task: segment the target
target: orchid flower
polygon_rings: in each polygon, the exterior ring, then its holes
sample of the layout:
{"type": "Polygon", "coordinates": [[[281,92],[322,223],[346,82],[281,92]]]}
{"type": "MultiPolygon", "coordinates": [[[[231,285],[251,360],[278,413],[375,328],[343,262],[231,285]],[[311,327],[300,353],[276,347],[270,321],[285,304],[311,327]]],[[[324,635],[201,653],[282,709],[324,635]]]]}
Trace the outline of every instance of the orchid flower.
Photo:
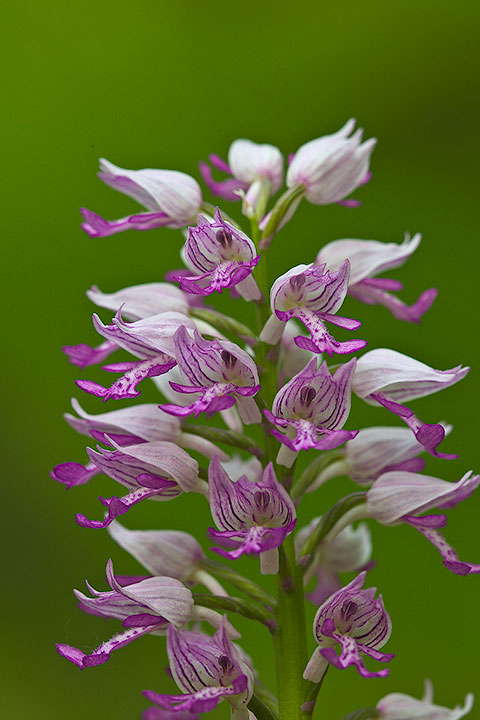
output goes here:
{"type": "Polygon", "coordinates": [[[435,477],[402,471],[392,471],[381,475],[367,492],[367,505],[368,515],[384,525],[392,525],[405,522],[420,531],[434,546],[441,554],[445,567],[457,575],[480,573],[480,565],[460,561],[455,551],[437,530],[446,526],[447,520],[446,515],[420,515],[435,507],[442,509],[451,508],[471,495],[480,483],[480,475],[473,475],[470,470],[456,483],[446,482],[435,477]]]}
{"type": "Polygon", "coordinates": [[[233,177],[218,182],[213,179],[210,167],[205,163],[200,163],[200,171],[204,180],[212,192],[226,200],[233,201],[243,198],[243,213],[249,217],[254,217],[263,195],[269,196],[275,194],[281,186],[283,181],[283,156],[277,148],[268,144],[260,144],[244,139],[238,139],[231,144],[228,155],[228,163],[224,162],[219,156],[213,154],[209,156],[210,163],[217,169],[233,177]]]}
{"type": "Polygon", "coordinates": [[[126,513],[134,505],[146,499],[153,499],[159,501],[166,501],[179,496],[184,492],[204,492],[203,486],[198,477],[198,463],[183,450],[172,443],[160,441],[120,447],[111,440],[114,451],[98,447],[97,451],[87,448],[87,453],[92,463],[100,472],[104,473],[128,488],[130,492],[122,497],[99,498],[102,504],[108,509],[104,521],[90,521],[82,514],[77,514],[76,519],[80,526],[92,528],[107,528],[115,518],[126,513]]]}
{"type": "Polygon", "coordinates": [[[218,530],[209,529],[211,537],[233,549],[225,550],[214,548],[217,553],[236,560],[243,554],[260,555],[262,573],[269,574],[278,572],[278,553],[276,549],[294,528],[296,521],[295,507],[286,490],[278,483],[271,462],[264,470],[262,481],[258,482],[252,481],[245,476],[240,477],[236,482],[232,481],[221,465],[217,457],[211,460],[209,468],[209,502],[212,515],[218,530]]]}
{"type": "Polygon", "coordinates": [[[381,720],[459,720],[469,714],[473,707],[473,701],[474,699],[472,694],[467,694],[463,707],[456,706],[452,709],[438,706],[433,704],[433,687],[430,681],[426,679],[424,695],[421,701],[407,695],[399,693],[392,693],[386,696],[376,704],[377,709],[380,713],[381,720]]]}
{"type": "Polygon", "coordinates": [[[111,590],[107,592],[100,592],[87,585],[94,598],[89,598],[79,591],[74,591],[81,609],[91,614],[122,620],[125,631],[103,643],[91,653],[86,653],[74,647],[63,644],[56,644],[57,652],[82,669],[103,664],[109,660],[112,652],[149,633],[164,634],[169,625],[184,626],[194,618],[194,606],[191,591],[179,581],[169,577],[153,577],[123,586],[116,580],[111,560],[108,560],[106,574],[111,590]]]}
{"type": "Polygon", "coordinates": [[[186,265],[193,274],[178,276],[181,290],[187,293],[198,295],[208,295],[216,291],[221,293],[224,288],[235,287],[238,293],[246,300],[260,300],[261,292],[251,274],[260,259],[253,242],[243,233],[224,221],[218,208],[216,208],[213,222],[209,222],[204,216],[198,215],[198,226],[190,227],[183,254],[186,265]]]}
{"type": "MultiPolygon", "coordinates": [[[[218,447],[207,439],[182,431],[180,420],[162,411],[154,404],[144,404],[93,415],[87,413],[76,400],[72,398],[72,407],[80,417],[66,413],[64,416],[70,426],[79,432],[109,446],[112,440],[118,447],[161,441],[172,443],[184,448],[195,450],[209,458],[217,454],[226,460],[228,456],[218,447]]],[[[84,466],[75,462],[66,462],[55,466],[51,474],[54,479],[66,485],[67,489],[87,482],[101,470],[93,463],[84,466]]]]}
{"type": "Polygon", "coordinates": [[[178,630],[171,626],[167,632],[167,650],[171,673],[182,694],[175,695],[159,694],[153,691],[144,691],[145,698],[165,709],[172,709],[177,712],[188,711],[195,713],[209,712],[215,708],[221,699],[226,699],[231,705],[231,720],[248,720],[247,704],[253,692],[253,674],[236,647],[231,642],[223,625],[213,637],[190,631],[178,630]]]}
{"type": "Polygon", "coordinates": [[[101,158],[99,178],[106,184],[118,191],[131,197],[146,208],[148,212],[133,214],[118,220],[108,221],[89,210],[82,208],[83,223],[82,228],[91,237],[106,237],[129,229],[144,230],[161,227],[179,228],[186,227],[196,216],[201,208],[202,200],[201,190],[197,182],[187,174],[178,171],[153,169],[131,170],[121,168],[101,158]]]}
{"type": "Polygon", "coordinates": [[[342,429],[349,415],[351,400],[350,390],[356,362],[355,358],[342,365],[332,377],[325,362],[317,369],[317,360],[314,356],[305,368],[287,383],[277,394],[273,403],[272,411],[264,410],[265,417],[279,429],[269,430],[283,445],[277,458],[278,462],[289,467],[299,451],[314,448],[318,450],[332,449],[355,437],[358,431],[347,431],[342,429]]]}
{"type": "Polygon", "coordinates": [[[316,353],[326,352],[330,357],[335,353],[342,354],[354,352],[366,346],[365,340],[336,341],[327,330],[325,325],[326,321],[347,330],[359,329],[361,322],[336,315],[344,300],[347,292],[350,263],[346,260],[337,271],[328,271],[325,265],[299,265],[288,271],[274,282],[270,294],[272,314],[263,329],[259,339],[272,345],[278,343],[282,336],[285,323],[292,318],[300,320],[310,333],[311,338],[299,336],[294,339],[298,347],[316,353]]]}
{"type": "Polygon", "coordinates": [[[369,170],[370,157],[377,141],[373,138],[361,144],[363,129],[357,129],[352,135],[355,125],[355,119],[350,119],[340,130],[333,134],[321,137],[308,142],[300,147],[295,154],[287,172],[286,184],[290,188],[303,186],[306,199],[313,204],[321,205],[339,202],[364,183],[369,170]]]}
{"type": "Polygon", "coordinates": [[[391,292],[402,290],[403,285],[396,280],[385,278],[375,278],[379,274],[404,264],[418,247],[422,236],[418,233],[411,238],[407,233],[404,241],[401,245],[368,240],[343,239],[329,243],[322,248],[316,258],[318,264],[326,264],[329,269],[335,270],[348,258],[351,268],[348,291],[351,296],[369,305],[382,304],[398,319],[410,322],[419,322],[421,317],[431,306],[437,295],[437,290],[433,288],[424,291],[413,305],[408,306],[391,292]]]}
{"type": "Polygon", "coordinates": [[[181,417],[192,414],[196,417],[202,412],[214,412],[232,407],[236,401],[241,417],[246,424],[260,421],[260,414],[253,398],[260,388],[256,364],[248,354],[233,343],[225,341],[206,341],[196,331],[192,339],[184,327],[179,327],[174,337],[174,356],[180,370],[190,384],[169,383],[175,392],[191,394],[200,394],[200,398],[187,405],[164,404],[160,406],[167,413],[181,417]]]}
{"type": "Polygon", "coordinates": [[[367,572],[362,572],[349,584],[332,595],[319,607],[314,620],[314,635],[318,645],[308,663],[303,677],[313,682],[320,682],[329,663],[340,669],[344,669],[350,665],[354,665],[362,677],[384,677],[389,674],[387,668],[374,672],[368,671],[363,662],[362,653],[380,662],[389,662],[395,656],[380,653],[379,649],[388,641],[391,633],[391,620],[383,605],[382,597],[375,598],[376,588],[362,590],[367,572]],[[337,655],[334,648],[336,644],[340,644],[341,654],[337,655]]]}
{"type": "Polygon", "coordinates": [[[442,424],[427,424],[422,422],[411,409],[399,403],[430,395],[463,379],[469,371],[468,367],[457,366],[445,371],[436,370],[417,360],[390,349],[377,349],[366,353],[358,361],[352,386],[354,393],[371,405],[381,405],[402,419],[413,432],[417,441],[432,455],[448,459],[456,458],[456,455],[446,454],[436,450],[446,435],[446,431],[442,424]]]}

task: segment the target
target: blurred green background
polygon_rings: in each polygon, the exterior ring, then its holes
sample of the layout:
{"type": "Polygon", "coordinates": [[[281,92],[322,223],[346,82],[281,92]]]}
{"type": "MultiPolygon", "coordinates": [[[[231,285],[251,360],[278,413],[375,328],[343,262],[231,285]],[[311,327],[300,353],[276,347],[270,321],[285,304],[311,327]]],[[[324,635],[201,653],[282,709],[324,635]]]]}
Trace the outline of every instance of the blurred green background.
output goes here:
{"type": "MultiPolygon", "coordinates": [[[[429,461],[428,471],[453,481],[472,467],[480,471],[478,452],[479,363],[478,248],[478,62],[479,6],[471,0],[318,3],[245,1],[241,4],[111,0],[41,3],[29,1],[10,4],[4,11],[4,85],[8,94],[2,115],[3,158],[4,308],[5,339],[4,440],[3,638],[2,705],[6,718],[137,718],[146,704],[139,692],[146,688],[168,691],[163,640],[148,636],[114,655],[107,665],[83,673],[55,654],[55,640],[91,648],[118,630],[118,624],[81,614],[70,591],[86,578],[102,589],[104,562],[112,555],[118,573],[139,572],[139,567],[102,532],[84,530],[74,523],[74,512],[99,517],[97,494],[112,495],[118,487],[105,477],[67,494],[47,473],[57,461],[84,460],[84,441],[63,422],[78,372],[61,353],[61,345],[95,341],[85,290],[94,283],[106,291],[163,278],[166,269],[179,266],[180,233],[167,230],[128,233],[93,241],[80,231],[80,204],[111,218],[121,217],[138,206],[103,185],[94,177],[99,155],[127,168],[153,167],[179,169],[198,177],[197,162],[213,151],[225,156],[231,141],[239,136],[276,144],[287,154],[312,137],[335,131],[352,115],[379,143],[373,157],[373,181],[355,194],[364,203],[358,210],[302,205],[293,223],[278,235],[271,252],[271,279],[298,262],[310,262],[321,245],[336,238],[353,237],[401,242],[405,230],[423,232],[424,242],[408,266],[394,274],[405,282],[404,298],[412,302],[425,287],[437,286],[441,293],[420,329],[394,320],[384,308],[368,308],[349,300],[343,314],[361,318],[370,347],[390,346],[442,369],[461,363],[475,366],[462,384],[414,405],[424,420],[448,419],[455,427],[444,448],[461,454],[457,461],[429,461]]],[[[479,576],[457,577],[445,570],[436,552],[413,529],[372,527],[378,564],[370,579],[383,593],[395,629],[386,651],[397,653],[387,680],[363,680],[352,670],[330,672],[321,695],[318,718],[334,720],[395,690],[420,696],[424,676],[433,679],[438,702],[452,706],[478,685],[479,576]]],[[[167,504],[146,503],[132,511],[126,523],[133,528],[185,528],[203,539],[210,516],[200,498],[183,498],[167,504]]],[[[450,514],[448,537],[465,560],[479,561],[479,494],[450,514]]],[[[245,649],[252,655],[266,683],[275,684],[269,634],[238,621],[245,649]]],[[[317,493],[303,510],[305,519],[324,511],[335,498],[353,487],[345,481],[317,493]]],[[[385,413],[356,402],[349,427],[388,423],[385,413]]],[[[94,413],[105,408],[93,398],[80,399],[94,413]]],[[[255,561],[243,562],[244,572],[258,572],[255,561]]],[[[221,705],[214,717],[227,718],[227,705],[221,705]]],[[[480,717],[480,697],[471,717],[480,717]]],[[[141,397],[154,399],[147,389],[141,397]]]]}

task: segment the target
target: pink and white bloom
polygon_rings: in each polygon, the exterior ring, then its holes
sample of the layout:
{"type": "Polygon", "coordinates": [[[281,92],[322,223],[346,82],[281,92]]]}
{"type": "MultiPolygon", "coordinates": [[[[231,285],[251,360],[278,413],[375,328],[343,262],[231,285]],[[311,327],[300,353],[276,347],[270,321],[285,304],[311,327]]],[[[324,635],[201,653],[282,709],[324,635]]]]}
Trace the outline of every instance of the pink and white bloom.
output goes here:
{"type": "Polygon", "coordinates": [[[380,662],[389,662],[395,655],[380,653],[379,649],[387,642],[391,634],[391,620],[384,607],[382,597],[375,598],[376,588],[362,590],[367,572],[362,572],[352,582],[329,597],[317,611],[313,623],[314,636],[318,644],[307,665],[303,677],[313,682],[320,682],[329,663],[340,669],[344,669],[351,665],[355,666],[362,677],[385,677],[388,673],[388,668],[375,672],[368,671],[363,662],[362,653],[380,662]],[[337,656],[334,647],[340,644],[341,654],[337,656]]]}
{"type": "Polygon", "coordinates": [[[231,408],[236,402],[243,421],[248,424],[259,422],[261,417],[253,397],[260,388],[257,368],[253,359],[244,351],[235,344],[227,341],[206,341],[196,331],[192,339],[184,327],[179,327],[174,337],[174,356],[180,370],[189,384],[170,383],[173,390],[179,393],[196,394],[201,396],[188,405],[165,404],[160,406],[167,413],[182,417],[192,414],[196,417],[202,412],[214,412],[231,408]]]}
{"type": "Polygon", "coordinates": [[[165,501],[178,497],[183,492],[205,492],[204,484],[198,479],[198,463],[182,449],[172,443],[159,441],[126,446],[120,446],[110,440],[114,450],[108,450],[98,446],[97,451],[87,448],[87,454],[98,472],[104,473],[129,489],[129,493],[122,497],[98,498],[107,510],[104,521],[90,521],[82,514],[77,514],[76,521],[80,526],[92,528],[107,528],[115,518],[126,513],[134,505],[146,499],[165,501]]]}
{"type": "Polygon", "coordinates": [[[437,295],[437,290],[433,288],[424,291],[415,303],[409,306],[391,293],[403,289],[402,284],[396,280],[385,278],[376,278],[379,274],[404,264],[418,247],[422,236],[417,233],[411,239],[407,232],[403,244],[387,243],[370,240],[345,239],[333,241],[322,248],[316,258],[318,264],[326,264],[329,269],[335,270],[348,258],[351,267],[348,288],[348,294],[369,305],[380,304],[388,308],[396,318],[411,322],[419,322],[421,317],[431,306],[437,295]]]}
{"type": "Polygon", "coordinates": [[[361,144],[363,129],[357,129],[354,133],[355,119],[350,119],[340,130],[333,134],[321,137],[302,145],[295,154],[287,172],[286,183],[289,188],[303,186],[306,199],[314,204],[327,204],[340,202],[363,183],[369,171],[370,157],[377,141],[373,138],[361,144]]]}
{"type": "Polygon", "coordinates": [[[334,448],[355,437],[358,431],[346,431],[342,429],[349,415],[351,403],[351,386],[356,364],[355,358],[341,366],[332,377],[325,362],[317,370],[317,360],[314,356],[305,368],[280,389],[273,402],[272,411],[264,410],[265,417],[278,428],[269,430],[283,445],[277,458],[279,463],[290,467],[299,451],[314,448],[318,450],[326,450],[334,448]]]}
{"type": "Polygon", "coordinates": [[[407,401],[430,395],[454,384],[464,378],[469,371],[469,367],[458,366],[444,371],[434,369],[415,359],[393,350],[383,348],[369,351],[358,360],[352,387],[354,393],[371,405],[382,406],[402,419],[413,432],[417,441],[433,456],[450,459],[458,456],[440,452],[436,449],[447,434],[442,424],[425,424],[410,409],[402,404],[407,401]]]}
{"type": "Polygon", "coordinates": [[[333,353],[344,354],[358,351],[367,345],[365,340],[336,341],[327,331],[326,322],[348,330],[356,330],[362,325],[359,321],[336,315],[343,303],[347,293],[350,266],[347,259],[336,271],[329,272],[324,265],[299,265],[291,269],[277,279],[272,286],[270,297],[272,314],[261,332],[260,339],[269,344],[277,344],[281,339],[284,329],[284,323],[293,318],[301,321],[310,333],[311,337],[298,336],[294,340],[298,347],[317,353],[325,352],[331,357],[333,353]]]}
{"type": "Polygon", "coordinates": [[[200,171],[205,182],[213,193],[229,201],[235,201],[243,197],[243,208],[244,214],[250,217],[254,216],[260,199],[264,193],[267,197],[276,193],[281,187],[283,180],[283,157],[278,148],[268,144],[259,144],[246,139],[238,139],[231,144],[228,155],[228,163],[224,162],[218,155],[211,154],[208,159],[216,169],[228,174],[230,178],[218,182],[214,180],[209,166],[205,163],[200,163],[200,171]]]}
{"type": "Polygon", "coordinates": [[[93,596],[92,599],[76,589],[74,593],[79,601],[79,607],[86,612],[97,616],[121,620],[125,630],[103,643],[91,653],[86,653],[74,647],[60,643],[56,645],[57,653],[82,669],[93,667],[106,663],[110,658],[112,652],[131,643],[139,637],[149,633],[164,634],[170,625],[181,627],[195,619],[193,598],[190,590],[177,580],[169,577],[153,577],[122,586],[115,577],[111,560],[107,564],[106,574],[111,590],[106,592],[100,592],[87,585],[93,596]]]}
{"type": "Polygon", "coordinates": [[[109,364],[101,368],[109,372],[122,373],[120,378],[107,388],[94,381],[80,379],[76,383],[81,389],[104,400],[134,398],[139,396],[140,392],[136,386],[147,377],[154,377],[167,372],[175,366],[173,337],[179,326],[192,332],[196,330],[195,322],[179,312],[165,312],[130,323],[124,322],[120,308],[112,320],[111,324],[105,325],[97,315],[93,314],[93,324],[98,333],[117,349],[122,347],[140,360],[109,364]]]}
{"type": "Polygon", "coordinates": [[[201,188],[193,178],[186,174],[178,171],[153,169],[131,170],[121,168],[102,158],[100,162],[99,178],[110,187],[131,197],[144,207],[149,212],[138,213],[113,221],[108,221],[89,210],[82,208],[81,210],[84,221],[82,228],[91,237],[104,237],[130,229],[147,230],[159,227],[181,228],[186,226],[195,219],[201,208],[202,200],[201,188]]]}
{"type": "Polygon", "coordinates": [[[204,713],[213,710],[222,699],[226,699],[231,705],[231,720],[249,720],[247,704],[252,696],[254,681],[252,669],[246,662],[244,654],[230,641],[224,623],[212,637],[196,632],[175,629],[172,625],[167,632],[167,650],[171,673],[182,694],[175,695],[161,694],[149,690],[142,692],[147,699],[163,708],[175,711],[175,717],[184,711],[204,713]]]}
{"type": "Polygon", "coordinates": [[[419,700],[410,696],[400,693],[392,693],[386,696],[376,704],[377,709],[380,713],[381,720],[459,720],[469,714],[473,707],[474,700],[474,696],[470,693],[466,696],[463,707],[457,706],[451,709],[443,706],[438,706],[433,703],[433,687],[431,681],[425,679],[425,689],[423,698],[419,700]]]}
{"type": "Polygon", "coordinates": [[[216,456],[211,462],[209,468],[209,500],[212,516],[218,529],[209,528],[210,536],[225,545],[231,550],[212,549],[228,558],[237,559],[243,554],[260,555],[262,573],[271,574],[278,571],[278,547],[289,533],[293,531],[296,521],[295,507],[285,488],[278,483],[271,463],[265,468],[262,480],[258,482],[253,481],[244,476],[235,481],[231,480],[216,456]]]}
{"type": "MultiPolygon", "coordinates": [[[[87,292],[87,297],[97,306],[111,310],[117,314],[121,308],[122,318],[132,321],[144,320],[165,313],[175,313],[185,315],[189,315],[192,309],[200,304],[202,300],[195,296],[186,294],[173,284],[160,282],[127,287],[112,293],[104,293],[97,286],[92,286],[87,292]]],[[[85,343],[61,348],[72,364],[82,368],[102,362],[118,348],[117,343],[112,340],[107,340],[99,346],[91,347],[85,343]]],[[[211,326],[202,320],[193,319],[194,325],[199,331],[218,337],[222,336],[211,326]]]]}
{"type": "Polygon", "coordinates": [[[455,574],[462,575],[480,573],[480,565],[460,561],[455,551],[438,531],[447,525],[446,515],[420,515],[434,508],[445,509],[451,508],[469,497],[480,484],[480,475],[473,475],[470,470],[456,483],[447,482],[435,477],[402,471],[393,471],[382,474],[367,492],[367,509],[368,515],[384,525],[394,525],[405,522],[417,529],[432,543],[441,554],[444,566],[455,574]]]}
{"type": "Polygon", "coordinates": [[[248,236],[225,221],[217,207],[212,223],[202,215],[198,215],[198,225],[190,228],[183,252],[184,261],[192,274],[178,276],[181,290],[194,295],[208,295],[216,291],[221,293],[224,288],[235,287],[237,292],[246,300],[260,300],[261,293],[251,273],[258,263],[260,258],[252,241],[248,236]]]}
{"type": "MultiPolygon", "coordinates": [[[[213,443],[201,437],[182,431],[180,420],[160,410],[157,404],[146,404],[134,406],[95,415],[88,414],[80,405],[77,400],[72,399],[72,406],[79,417],[66,413],[64,416],[69,425],[80,433],[107,445],[111,445],[112,441],[119,447],[161,441],[172,443],[184,448],[195,450],[209,458],[219,454],[222,459],[228,459],[227,455],[213,443]]],[[[93,463],[85,466],[75,462],[66,462],[55,466],[51,474],[54,479],[66,485],[67,489],[87,482],[101,470],[93,463]]]]}

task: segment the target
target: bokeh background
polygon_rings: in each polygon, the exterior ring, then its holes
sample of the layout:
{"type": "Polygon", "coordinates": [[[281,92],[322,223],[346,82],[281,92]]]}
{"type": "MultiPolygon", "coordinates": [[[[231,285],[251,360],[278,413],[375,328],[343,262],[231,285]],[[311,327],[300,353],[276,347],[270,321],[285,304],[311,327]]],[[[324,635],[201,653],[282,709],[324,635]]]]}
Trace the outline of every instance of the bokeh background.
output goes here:
{"type": "MultiPolygon", "coordinates": [[[[373,181],[355,194],[364,202],[360,209],[302,205],[294,221],[276,238],[271,254],[271,279],[298,262],[310,262],[321,244],[343,236],[401,242],[405,230],[423,232],[423,244],[408,265],[394,275],[406,283],[403,297],[412,302],[425,287],[438,286],[439,297],[419,328],[398,322],[384,308],[367,308],[349,300],[344,314],[361,318],[370,347],[390,346],[442,369],[464,362],[474,369],[460,385],[416,404],[420,416],[431,421],[446,419],[455,426],[445,448],[460,454],[458,461],[428,461],[430,473],[455,481],[470,467],[480,469],[478,450],[479,365],[478,238],[478,59],[479,8],[470,0],[406,0],[323,3],[244,0],[241,4],[113,0],[38,3],[29,0],[10,4],[3,14],[4,87],[7,94],[2,116],[4,276],[3,454],[3,640],[2,703],[6,718],[138,718],[145,705],[142,688],[168,689],[163,640],[148,636],[114,655],[107,665],[83,673],[56,655],[55,640],[91,648],[117,630],[119,625],[79,613],[71,591],[86,579],[103,589],[103,567],[111,555],[119,572],[139,572],[138,566],[105,533],[76,527],[74,513],[99,516],[97,494],[112,495],[117,486],[105,477],[68,493],[48,476],[53,464],[67,460],[84,461],[84,441],[63,422],[78,372],[61,353],[61,345],[95,341],[85,290],[94,283],[106,291],[162,279],[166,269],[179,266],[180,232],[165,230],[126,233],[95,242],[80,231],[80,204],[112,219],[136,209],[134,202],[102,185],[94,176],[99,155],[127,168],[153,167],[179,169],[198,177],[197,163],[213,151],[225,156],[231,141],[239,136],[270,142],[290,153],[307,140],[336,130],[352,115],[379,143],[372,160],[373,181]]],[[[435,550],[412,529],[372,527],[377,566],[370,581],[381,589],[395,626],[387,651],[398,653],[387,680],[363,680],[352,670],[328,673],[317,716],[334,720],[395,690],[420,696],[424,676],[433,678],[439,702],[452,706],[478,687],[479,576],[457,577],[445,570],[435,550]]],[[[147,503],[131,512],[126,522],[132,528],[184,528],[205,540],[208,512],[199,498],[185,498],[167,504],[147,503]]],[[[450,513],[448,536],[465,560],[480,561],[478,526],[480,495],[450,513]]],[[[245,649],[252,655],[266,683],[274,686],[272,651],[268,633],[238,621],[245,649]]],[[[337,496],[354,488],[346,480],[317,493],[303,510],[305,519],[324,511],[337,496]]],[[[354,402],[350,427],[389,423],[385,413],[354,402]]],[[[92,412],[103,410],[98,401],[89,397],[80,399],[92,412]]],[[[241,569],[255,574],[256,563],[247,559],[241,569]]],[[[227,718],[227,705],[221,705],[214,717],[227,718]]],[[[155,400],[153,390],[144,389],[142,398],[155,400]]],[[[480,697],[471,717],[480,717],[480,697]]]]}

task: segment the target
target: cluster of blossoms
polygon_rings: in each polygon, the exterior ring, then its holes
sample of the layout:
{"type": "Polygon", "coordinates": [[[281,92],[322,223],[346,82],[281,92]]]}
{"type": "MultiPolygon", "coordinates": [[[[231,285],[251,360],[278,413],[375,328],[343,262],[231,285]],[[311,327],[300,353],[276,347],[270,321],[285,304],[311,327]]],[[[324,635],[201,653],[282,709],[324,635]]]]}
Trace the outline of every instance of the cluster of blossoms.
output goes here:
{"type": "MultiPolygon", "coordinates": [[[[410,307],[396,295],[402,284],[382,274],[405,263],[419,246],[421,235],[407,236],[401,244],[351,239],[335,240],[267,285],[266,262],[275,233],[291,220],[302,199],[317,205],[336,203],[353,208],[359,203],[348,196],[370,180],[369,162],[376,140],[363,140],[352,119],[339,132],[305,143],[290,159],[287,172],[279,149],[241,139],[231,145],[226,162],[216,155],[210,156],[211,167],[227,176],[217,181],[209,164],[201,163],[200,172],[210,191],[227,202],[239,201],[251,228],[248,235],[223,210],[208,203],[194,178],[174,170],[125,170],[101,159],[101,180],[140,203],[146,210],[111,222],[83,209],[83,230],[96,239],[128,230],[184,229],[183,269],[168,273],[167,281],[130,287],[106,294],[94,286],[86,294],[95,305],[110,312],[108,323],[93,314],[93,326],[102,339],[96,347],[80,344],[63,348],[70,361],[83,371],[122,349],[131,357],[102,367],[119,376],[112,382],[77,379],[77,388],[104,401],[138,398],[144,380],[152,378],[162,399],[90,415],[75,398],[66,422],[99,445],[87,448],[88,463],[62,462],[51,475],[69,489],[89,482],[102,473],[126,488],[125,493],[101,499],[97,520],[77,513],[76,522],[86,528],[103,529],[146,569],[142,576],[115,575],[110,559],[105,572],[109,590],[74,591],[82,611],[121,622],[121,631],[88,653],[66,644],[57,644],[59,654],[83,670],[106,663],[114,652],[146,634],[165,636],[170,674],[180,690],[176,695],[147,690],[143,694],[152,704],[144,713],[145,720],[194,720],[226,700],[234,720],[296,720],[311,718],[326,669],[354,667],[362,677],[384,677],[393,654],[381,652],[391,635],[392,621],[374,587],[363,588],[373,564],[371,535],[365,519],[388,526],[405,523],[419,531],[438,551],[446,568],[459,576],[480,572],[480,565],[460,560],[441,532],[447,521],[443,511],[468,498],[480,483],[480,476],[467,471],[456,483],[423,474],[425,453],[445,460],[457,457],[438,448],[451,428],[444,422],[425,423],[407,404],[461,381],[469,368],[438,369],[389,348],[363,350],[368,342],[355,336],[340,341],[330,326],[356,333],[362,323],[338,314],[348,294],[365,304],[381,304],[397,319],[416,323],[434,302],[436,289],[426,289],[410,307]],[[194,536],[174,529],[130,530],[117,520],[143,500],[170,501],[184,493],[198,493],[209,506],[213,523],[209,533],[215,553],[233,562],[243,555],[259,556],[260,573],[277,576],[276,596],[226,564],[208,557],[194,536]],[[237,642],[240,636],[231,620],[236,613],[262,624],[273,637],[279,696],[262,685],[251,659],[237,642]],[[358,488],[329,508],[317,502],[322,514],[301,528],[297,525],[299,502],[331,479],[347,475],[358,488]],[[225,290],[255,306],[257,328],[218,312],[205,298],[225,290]],[[352,395],[378,408],[388,425],[358,429],[348,425],[352,395]],[[313,626],[314,651],[308,655],[304,615],[304,588],[317,608],[313,626]],[[268,208],[285,181],[287,189],[268,208]],[[356,573],[346,585],[343,573],[356,573]],[[442,514],[424,514],[436,507],[442,514]]],[[[399,694],[386,695],[375,707],[355,712],[349,718],[404,720],[411,718],[461,719],[472,709],[473,697],[452,711],[435,705],[429,683],[423,701],[399,694]]]]}

